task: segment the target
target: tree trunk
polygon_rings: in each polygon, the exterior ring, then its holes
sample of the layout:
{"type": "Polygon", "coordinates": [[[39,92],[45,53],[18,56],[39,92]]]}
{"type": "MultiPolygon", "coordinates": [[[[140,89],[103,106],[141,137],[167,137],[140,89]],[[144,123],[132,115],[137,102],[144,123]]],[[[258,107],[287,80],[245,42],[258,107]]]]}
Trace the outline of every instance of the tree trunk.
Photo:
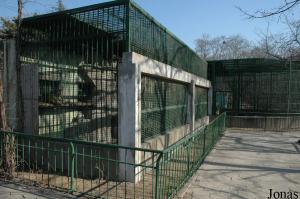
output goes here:
{"type": "Polygon", "coordinates": [[[0,128],[2,132],[2,143],[1,141],[3,151],[1,155],[2,159],[2,163],[1,167],[2,167],[6,176],[6,177],[11,178],[13,177],[13,173],[15,168],[15,139],[13,135],[10,135],[6,133],[10,130],[8,126],[7,125],[7,121],[6,117],[5,106],[3,96],[3,88],[2,79],[1,77],[0,84],[0,128]]]}

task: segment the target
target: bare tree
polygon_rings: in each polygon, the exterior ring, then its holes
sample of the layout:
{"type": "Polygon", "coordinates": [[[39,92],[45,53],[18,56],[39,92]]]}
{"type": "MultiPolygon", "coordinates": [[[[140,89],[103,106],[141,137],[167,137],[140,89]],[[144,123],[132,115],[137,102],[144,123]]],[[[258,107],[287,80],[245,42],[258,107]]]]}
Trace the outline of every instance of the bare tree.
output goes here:
{"type": "Polygon", "coordinates": [[[280,15],[292,10],[292,9],[300,4],[300,0],[282,0],[282,2],[280,6],[273,8],[267,9],[269,10],[264,9],[262,10],[258,10],[254,12],[247,11],[240,7],[237,7],[239,10],[249,18],[264,18],[276,15],[280,15]]]}
{"type": "MultiPolygon", "coordinates": [[[[18,0],[18,12],[15,23],[16,25],[15,37],[16,43],[16,63],[17,89],[17,104],[18,126],[18,130],[22,129],[23,125],[22,115],[23,111],[22,97],[21,80],[21,71],[20,48],[20,40],[21,34],[20,36],[21,25],[23,13],[23,0],[18,0]]],[[[8,178],[12,178],[15,167],[15,140],[14,135],[5,134],[3,137],[3,156],[2,167],[5,173],[8,178]]],[[[7,124],[7,121],[4,101],[3,98],[3,84],[1,78],[0,85],[0,125],[1,131],[7,132],[11,130],[7,124]]]]}
{"type": "Polygon", "coordinates": [[[299,51],[300,47],[300,20],[289,20],[286,13],[291,13],[295,7],[299,6],[300,0],[282,0],[280,6],[273,8],[261,10],[258,10],[254,12],[250,12],[238,7],[239,10],[250,19],[259,18],[267,18],[272,16],[279,15],[282,21],[282,15],[288,31],[277,34],[270,33],[268,28],[267,32],[261,35],[262,38],[256,48],[258,51],[258,49],[265,54],[266,57],[281,59],[291,59],[295,60],[295,59],[299,60],[300,55],[299,51]]]}
{"type": "Polygon", "coordinates": [[[58,0],[56,4],[53,8],[53,11],[64,11],[66,9],[64,4],[63,1],[64,0],[58,0]]]}
{"type": "Polygon", "coordinates": [[[261,33],[261,41],[258,43],[257,48],[264,52],[266,57],[280,59],[284,60],[287,59],[300,60],[300,44],[299,40],[300,36],[300,20],[290,20],[286,18],[285,23],[287,27],[287,31],[277,34],[273,34],[267,30],[266,33],[261,33]]]}
{"type": "Polygon", "coordinates": [[[252,47],[251,42],[239,35],[227,36],[210,37],[208,34],[203,34],[202,37],[196,40],[196,51],[199,55],[201,57],[205,59],[211,60],[212,59],[229,59],[244,58],[251,57],[251,53],[252,47]]]}

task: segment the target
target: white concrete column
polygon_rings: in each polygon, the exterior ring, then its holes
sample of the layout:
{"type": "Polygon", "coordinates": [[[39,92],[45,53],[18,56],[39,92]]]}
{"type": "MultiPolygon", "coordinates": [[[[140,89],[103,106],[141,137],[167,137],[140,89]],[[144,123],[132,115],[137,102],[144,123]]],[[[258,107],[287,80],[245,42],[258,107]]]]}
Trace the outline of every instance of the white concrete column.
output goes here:
{"type": "MultiPolygon", "coordinates": [[[[141,73],[140,69],[137,65],[132,63],[132,54],[124,52],[122,62],[119,67],[118,76],[118,140],[118,144],[123,146],[134,147],[141,147],[141,73]]],[[[135,168],[134,166],[126,164],[120,164],[120,180],[132,182],[139,182],[139,176],[136,176],[140,168],[135,168]]],[[[132,164],[138,164],[141,160],[141,153],[127,149],[119,149],[119,157],[120,161],[132,164]]]]}
{"type": "Polygon", "coordinates": [[[193,131],[195,128],[195,97],[196,91],[195,82],[193,79],[189,85],[188,90],[188,100],[187,117],[187,121],[190,125],[190,131],[193,131]]]}
{"type": "Polygon", "coordinates": [[[211,86],[208,90],[208,115],[211,116],[212,114],[213,99],[213,89],[211,86]]]}
{"type": "MultiPolygon", "coordinates": [[[[118,74],[118,144],[122,146],[131,147],[136,147],[140,148],[142,146],[141,139],[141,75],[149,75],[174,81],[177,81],[185,84],[189,84],[188,98],[188,116],[187,120],[190,125],[187,125],[189,130],[193,130],[195,127],[195,96],[196,90],[195,86],[200,86],[204,88],[209,88],[211,85],[210,81],[172,66],[165,64],[136,53],[123,53],[122,63],[119,65],[118,74]]],[[[125,149],[119,149],[119,160],[124,163],[120,163],[120,180],[134,182],[138,182],[141,178],[142,174],[138,174],[141,168],[127,164],[138,164],[142,162],[144,158],[142,153],[135,150],[125,149]]],[[[163,135],[159,138],[165,143],[169,143],[169,141],[165,141],[170,138],[171,132],[167,135],[163,135]]],[[[181,135],[179,136],[174,136],[173,143],[180,139],[184,136],[185,132],[181,132],[174,135],[181,135]]]]}

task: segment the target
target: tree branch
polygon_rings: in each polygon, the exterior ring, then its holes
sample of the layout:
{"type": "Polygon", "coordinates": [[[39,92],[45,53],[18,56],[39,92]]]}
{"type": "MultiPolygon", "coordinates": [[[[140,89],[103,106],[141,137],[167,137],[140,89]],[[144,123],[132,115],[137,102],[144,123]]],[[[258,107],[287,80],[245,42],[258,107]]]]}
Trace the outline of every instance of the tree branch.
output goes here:
{"type": "Polygon", "coordinates": [[[299,4],[300,4],[300,0],[293,0],[289,1],[285,0],[283,5],[280,6],[274,9],[272,10],[274,11],[260,10],[259,10],[253,13],[248,12],[250,11],[245,11],[245,10],[239,7],[235,7],[239,10],[250,19],[257,18],[266,18],[271,16],[278,15],[282,14],[286,12],[299,4]]]}

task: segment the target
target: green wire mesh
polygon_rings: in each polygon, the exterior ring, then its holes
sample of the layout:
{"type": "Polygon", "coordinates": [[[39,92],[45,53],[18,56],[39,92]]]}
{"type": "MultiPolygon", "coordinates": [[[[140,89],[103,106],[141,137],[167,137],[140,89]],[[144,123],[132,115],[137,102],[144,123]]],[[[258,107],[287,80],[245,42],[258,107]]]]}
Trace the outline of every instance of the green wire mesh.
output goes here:
{"type": "Polygon", "coordinates": [[[214,61],[209,63],[210,79],[212,82],[214,89],[214,107],[215,111],[222,110],[226,110],[237,114],[244,113],[300,113],[300,84],[298,80],[300,73],[300,63],[296,62],[262,59],[245,59],[243,60],[234,60],[214,61]]]}
{"type": "Polygon", "coordinates": [[[205,78],[207,77],[207,65],[205,61],[199,58],[199,56],[185,44],[168,32],[168,30],[157,22],[148,14],[136,5],[137,4],[132,3],[130,7],[130,27],[130,51],[138,53],[159,61],[184,70],[188,72],[192,73],[205,78]]]}
{"type": "Polygon", "coordinates": [[[40,135],[45,135],[57,137],[75,138],[90,141],[113,143],[117,143],[117,66],[125,50],[126,26],[127,6],[122,4],[110,5],[103,4],[91,9],[87,8],[78,10],[68,11],[48,16],[25,19],[22,25],[22,61],[24,65],[37,66],[38,80],[34,84],[39,84],[39,96],[31,96],[32,100],[38,97],[39,117],[39,125],[38,130],[40,135]]]}
{"type": "MultiPolygon", "coordinates": [[[[38,102],[38,134],[58,137],[73,138],[91,141],[111,143],[117,143],[117,106],[117,85],[118,68],[124,52],[136,52],[156,60],[187,71],[202,77],[206,77],[207,69],[207,63],[199,58],[194,51],[170,33],[149,15],[135,4],[129,1],[120,0],[49,14],[27,18],[23,20],[21,31],[22,42],[21,51],[22,63],[34,71],[30,80],[33,85],[38,85],[38,91],[32,93],[28,98],[38,102]],[[34,73],[38,78],[34,78],[34,73]]],[[[185,122],[182,115],[175,121],[169,121],[169,115],[173,113],[173,109],[164,112],[161,116],[156,118],[154,127],[144,127],[152,135],[163,132],[185,122]]],[[[166,104],[165,107],[170,107],[174,104],[166,104]]],[[[155,113],[147,115],[152,118],[155,113]]],[[[163,87],[170,84],[162,83],[163,87]]],[[[183,88],[180,96],[184,94],[183,88]]],[[[185,105],[181,101],[180,106],[185,105]]]]}
{"type": "Polygon", "coordinates": [[[164,80],[147,76],[142,76],[142,88],[141,92],[142,100],[142,111],[141,120],[142,122],[141,127],[142,141],[144,141],[148,138],[158,135],[164,134],[168,131],[176,127],[184,125],[187,123],[187,109],[188,89],[187,85],[171,82],[164,80]]]}
{"type": "Polygon", "coordinates": [[[208,98],[207,94],[208,90],[206,88],[196,87],[195,90],[196,90],[195,103],[195,120],[203,118],[205,116],[207,116],[208,112],[208,98]]]}

